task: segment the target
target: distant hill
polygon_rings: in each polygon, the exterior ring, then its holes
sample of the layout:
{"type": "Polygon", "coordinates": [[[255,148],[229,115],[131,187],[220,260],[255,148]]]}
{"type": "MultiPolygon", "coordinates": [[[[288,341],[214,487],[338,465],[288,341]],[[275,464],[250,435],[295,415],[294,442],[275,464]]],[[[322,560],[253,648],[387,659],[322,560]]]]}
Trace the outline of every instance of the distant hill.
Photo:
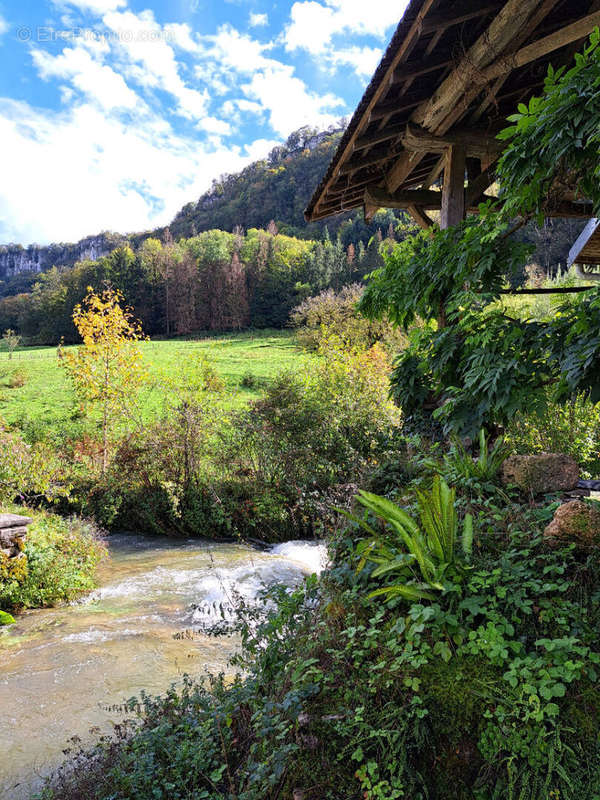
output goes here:
{"type": "Polygon", "coordinates": [[[309,199],[322,177],[340,140],[343,129],[322,132],[306,126],[291,134],[284,145],[274,148],[265,160],[255,162],[236,174],[223,176],[213,182],[211,189],[200,197],[198,201],[187,204],[176,216],[170,226],[171,232],[175,238],[192,236],[207,229],[216,228],[231,232],[237,225],[245,229],[266,228],[272,220],[282,233],[303,238],[320,239],[326,226],[332,234],[349,218],[358,216],[356,212],[338,216],[328,221],[306,224],[303,213],[309,199]]]}

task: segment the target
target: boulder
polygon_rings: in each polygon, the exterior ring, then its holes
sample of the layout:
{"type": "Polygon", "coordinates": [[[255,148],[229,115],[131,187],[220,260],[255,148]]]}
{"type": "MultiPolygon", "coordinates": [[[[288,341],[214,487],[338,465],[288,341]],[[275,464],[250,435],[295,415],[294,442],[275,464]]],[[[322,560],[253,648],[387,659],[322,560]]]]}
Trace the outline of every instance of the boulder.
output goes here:
{"type": "Polygon", "coordinates": [[[569,490],[577,487],[579,476],[579,468],[575,460],[565,454],[545,453],[526,455],[514,455],[506,459],[502,467],[502,480],[505,485],[514,485],[524,491],[535,495],[569,490]]]}
{"type": "Polygon", "coordinates": [[[553,518],[544,531],[544,536],[551,544],[576,543],[579,547],[588,548],[600,545],[600,508],[589,502],[577,500],[560,505],[556,510],[553,518]]]}

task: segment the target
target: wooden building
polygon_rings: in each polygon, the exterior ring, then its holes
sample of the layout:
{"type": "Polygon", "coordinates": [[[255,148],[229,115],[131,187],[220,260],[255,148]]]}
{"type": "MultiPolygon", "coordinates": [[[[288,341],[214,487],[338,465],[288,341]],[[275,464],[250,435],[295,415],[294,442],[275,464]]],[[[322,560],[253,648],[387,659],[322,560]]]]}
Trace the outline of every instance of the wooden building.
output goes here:
{"type": "MultiPolygon", "coordinates": [[[[600,26],[600,0],[457,0],[410,0],[404,15],[342,139],[333,160],[304,213],[309,222],[362,206],[368,219],[381,207],[406,209],[423,228],[432,223],[427,211],[440,210],[442,227],[456,224],[481,201],[494,178],[494,166],[504,146],[494,137],[506,124],[506,117],[533,94],[541,92],[548,65],[569,64],[595,26],[600,26]]],[[[567,200],[555,209],[555,216],[590,217],[590,209],[584,201],[567,200]]]]}
{"type": "Polygon", "coordinates": [[[569,253],[568,260],[568,266],[575,265],[600,265],[600,219],[596,218],[592,218],[588,223],[573,245],[569,253]]]}

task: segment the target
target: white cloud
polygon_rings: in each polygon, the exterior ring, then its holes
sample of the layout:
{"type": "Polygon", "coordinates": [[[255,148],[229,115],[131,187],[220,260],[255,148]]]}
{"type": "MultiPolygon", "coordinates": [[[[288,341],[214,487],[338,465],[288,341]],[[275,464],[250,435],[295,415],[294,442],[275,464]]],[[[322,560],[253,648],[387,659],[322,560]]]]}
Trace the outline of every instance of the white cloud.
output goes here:
{"type": "Polygon", "coordinates": [[[167,41],[173,43],[178,47],[186,52],[195,53],[199,52],[199,46],[197,41],[193,38],[192,31],[189,25],[185,23],[168,23],[163,27],[167,41]]]}
{"type": "Polygon", "coordinates": [[[200,121],[197,126],[198,129],[220,136],[226,136],[231,134],[232,130],[231,126],[228,122],[212,116],[207,116],[200,121]]]}
{"type": "Polygon", "coordinates": [[[277,140],[259,139],[244,147],[245,152],[251,161],[263,160],[274,147],[278,146],[282,143],[277,140]]]}
{"type": "Polygon", "coordinates": [[[335,66],[349,65],[353,67],[355,71],[359,76],[363,76],[369,78],[373,75],[382,57],[382,51],[377,48],[352,46],[348,48],[337,50],[333,49],[330,53],[330,59],[335,66]]]}
{"type": "Polygon", "coordinates": [[[71,5],[82,11],[87,11],[99,16],[126,6],[127,4],[126,0],[55,0],[55,4],[61,6],[67,4],[71,5]]]}
{"type": "Polygon", "coordinates": [[[10,26],[9,25],[7,21],[0,15],[0,35],[2,35],[7,32],[8,32],[10,26]]]}
{"type": "Polygon", "coordinates": [[[367,68],[376,63],[374,48],[344,47],[336,51],[332,44],[334,37],[344,35],[345,41],[349,35],[368,35],[383,38],[391,26],[398,23],[409,1],[403,0],[398,4],[385,0],[370,0],[366,3],[362,0],[324,0],[320,2],[313,0],[299,0],[293,4],[291,11],[291,21],[284,34],[286,48],[290,51],[302,49],[330,64],[336,65],[351,64],[359,74],[367,74],[367,68]]]}
{"type": "Polygon", "coordinates": [[[249,27],[259,27],[268,25],[268,15],[265,13],[253,13],[251,12],[249,16],[249,27]]]}
{"type": "MultiPolygon", "coordinates": [[[[143,104],[136,94],[129,88],[122,76],[109,67],[94,60],[88,51],[81,46],[73,48],[65,48],[61,54],[53,56],[44,51],[37,49],[32,51],[33,59],[43,79],[58,78],[69,81],[78,89],[107,111],[117,108],[127,108],[132,109],[143,104]]],[[[67,101],[72,98],[68,91],[63,97],[67,101]]]]}
{"type": "Polygon", "coordinates": [[[309,90],[304,82],[294,74],[293,67],[266,55],[270,47],[242,34],[230,26],[222,26],[214,37],[207,37],[213,45],[204,55],[210,63],[218,64],[235,85],[239,82],[238,75],[247,75],[251,80],[239,87],[245,96],[232,101],[239,110],[252,113],[267,112],[272,130],[285,137],[294,129],[306,123],[326,127],[336,120],[333,110],[345,104],[341,99],[330,93],[319,95],[309,90]]]}
{"type": "Polygon", "coordinates": [[[311,124],[325,127],[335,122],[336,116],[329,111],[333,108],[344,105],[343,101],[331,94],[317,95],[308,91],[304,83],[299,78],[292,76],[293,68],[283,68],[267,69],[254,75],[250,83],[242,87],[245,93],[256,101],[268,111],[271,127],[282,136],[286,136],[293,130],[305,124],[311,124]]]}
{"type": "Polygon", "coordinates": [[[177,112],[191,119],[201,119],[205,114],[211,96],[206,90],[200,91],[186,86],[179,73],[179,68],[173,48],[169,44],[165,32],[155,20],[152,11],[146,10],[137,15],[130,11],[107,13],[102,20],[116,38],[115,47],[121,58],[123,71],[142,86],[151,89],[161,89],[171,94],[178,102],[177,112]]]}
{"type": "Polygon", "coordinates": [[[0,153],[0,242],[17,241],[26,244],[31,242],[72,241],[100,230],[132,231],[167,224],[181,206],[207,189],[215,175],[237,171],[251,161],[256,151],[263,151],[268,145],[264,139],[249,145],[243,153],[235,146],[211,150],[197,140],[176,135],[167,123],[159,117],[145,119],[136,125],[101,112],[96,106],[86,103],[59,114],[33,108],[25,103],[0,99],[0,139],[3,143],[0,153]]]}

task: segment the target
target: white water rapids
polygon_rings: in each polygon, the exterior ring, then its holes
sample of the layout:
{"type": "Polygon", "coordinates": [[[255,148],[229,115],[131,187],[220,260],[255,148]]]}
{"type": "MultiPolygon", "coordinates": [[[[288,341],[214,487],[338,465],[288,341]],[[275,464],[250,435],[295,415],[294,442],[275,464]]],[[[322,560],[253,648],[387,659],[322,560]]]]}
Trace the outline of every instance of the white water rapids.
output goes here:
{"type": "Polygon", "coordinates": [[[212,638],[204,635],[177,639],[173,635],[231,615],[236,596],[252,602],[263,586],[281,583],[293,588],[307,574],[321,571],[325,561],[325,547],[310,542],[288,542],[261,552],[242,545],[149,539],[141,536],[114,536],[110,537],[111,560],[101,568],[99,588],[80,601],[69,606],[25,613],[11,626],[0,630],[0,800],[23,800],[40,784],[42,778],[59,762],[71,736],[76,735],[87,741],[92,725],[108,731],[123,715],[110,707],[140,692],[161,693],[186,673],[194,675],[223,670],[237,643],[235,637],[212,638]]]}

